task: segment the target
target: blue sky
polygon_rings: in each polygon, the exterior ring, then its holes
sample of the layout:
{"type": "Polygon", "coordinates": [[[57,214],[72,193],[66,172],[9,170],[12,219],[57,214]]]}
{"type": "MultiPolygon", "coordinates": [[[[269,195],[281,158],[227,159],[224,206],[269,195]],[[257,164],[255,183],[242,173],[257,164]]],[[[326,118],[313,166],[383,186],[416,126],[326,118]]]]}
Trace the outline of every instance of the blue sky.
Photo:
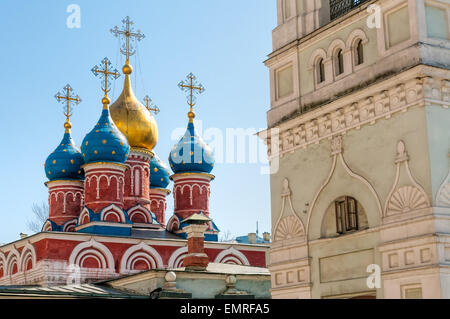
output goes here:
{"type": "MultiPolygon", "coordinates": [[[[138,45],[139,59],[131,58],[134,71],[132,79],[136,95],[140,100],[148,93],[162,111],[156,117],[159,129],[159,142],[154,151],[166,162],[171,148],[176,141],[170,139],[173,130],[187,126],[185,95],[176,86],[189,72],[193,72],[207,89],[199,98],[195,111],[204,128],[220,128],[225,135],[225,128],[254,128],[258,130],[266,126],[266,112],[269,106],[269,75],[263,62],[271,51],[271,31],[276,24],[275,0],[245,0],[99,1],[63,0],[43,1],[0,1],[0,15],[2,75],[0,79],[0,104],[1,176],[0,244],[18,239],[20,231],[29,233],[25,222],[33,217],[31,204],[47,201],[43,163],[62,138],[64,118],[61,105],[52,97],[68,83],[83,100],[74,110],[72,135],[78,146],[100,116],[102,91],[98,80],[89,70],[107,56],[119,70],[125,61],[119,53],[119,41],[108,31],[115,26],[122,27],[121,20],[128,14],[146,37],[138,45]],[[67,6],[73,3],[81,7],[81,28],[67,29],[67,6]]],[[[260,174],[261,164],[217,164],[212,172],[216,177],[211,186],[211,216],[220,228],[237,236],[254,231],[258,220],[260,232],[270,231],[270,201],[269,176],[260,174]]],[[[116,81],[111,94],[113,102],[121,92],[123,76],[116,81]]],[[[170,196],[167,220],[171,215],[174,200],[170,196]]]]}

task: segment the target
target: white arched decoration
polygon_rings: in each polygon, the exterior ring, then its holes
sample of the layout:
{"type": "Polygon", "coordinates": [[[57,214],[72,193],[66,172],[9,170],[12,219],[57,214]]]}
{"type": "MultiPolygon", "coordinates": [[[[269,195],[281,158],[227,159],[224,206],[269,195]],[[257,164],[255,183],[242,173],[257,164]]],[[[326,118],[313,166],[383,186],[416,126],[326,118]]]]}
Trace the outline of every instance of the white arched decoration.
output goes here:
{"type": "Polygon", "coordinates": [[[319,48],[315,50],[310,57],[308,64],[308,69],[313,70],[311,69],[315,69],[316,64],[319,59],[321,58],[325,61],[327,58],[327,53],[324,49],[320,48],[319,48]]]}
{"type": "Polygon", "coordinates": [[[188,252],[188,248],[186,247],[181,247],[174,251],[169,260],[168,264],[168,268],[171,269],[179,268],[183,267],[183,260],[185,256],[188,252]]]}
{"type": "Polygon", "coordinates": [[[346,44],[347,49],[351,51],[352,53],[352,65],[356,67],[356,60],[357,56],[355,51],[356,49],[356,44],[357,44],[359,40],[361,40],[363,45],[367,44],[369,41],[369,39],[366,34],[362,29],[354,29],[350,34],[347,39],[346,44]]]}
{"type": "Polygon", "coordinates": [[[29,243],[28,243],[23,247],[19,262],[21,271],[27,271],[27,266],[30,260],[32,265],[31,268],[34,268],[36,264],[36,253],[34,247],[34,246],[29,243]]]}
{"type": "Polygon", "coordinates": [[[120,188],[122,184],[122,190],[124,186],[124,180],[122,176],[118,177],[115,175],[105,175],[107,174],[96,175],[92,175],[85,178],[85,184],[88,184],[90,187],[91,181],[94,177],[96,180],[96,199],[100,199],[100,183],[102,179],[102,178],[106,178],[108,188],[111,184],[112,179],[115,179],[117,184],[116,195],[117,199],[120,199],[120,188]]]}
{"type": "Polygon", "coordinates": [[[126,223],[126,217],[122,209],[113,204],[112,205],[105,207],[100,213],[100,220],[103,221],[107,221],[108,216],[110,216],[111,215],[116,217],[120,224],[121,223],[126,223]]]}
{"type": "Polygon", "coordinates": [[[167,230],[172,232],[178,230],[180,226],[180,222],[177,216],[175,215],[173,215],[169,220],[167,224],[167,230]]]}
{"type": "Polygon", "coordinates": [[[134,267],[135,263],[139,261],[144,261],[148,266],[148,270],[152,269],[163,268],[163,261],[159,253],[152,247],[142,242],[139,244],[131,247],[127,249],[123,256],[121,261],[120,272],[123,274],[128,273],[131,271],[135,270],[134,267]]]}
{"type": "Polygon", "coordinates": [[[79,225],[83,225],[89,223],[90,221],[90,214],[89,210],[85,207],[82,211],[78,219],[78,223],[79,225]]]}
{"type": "Polygon", "coordinates": [[[97,261],[100,269],[104,269],[114,271],[114,260],[113,256],[109,250],[106,246],[92,239],[91,241],[82,243],[76,246],[72,252],[69,259],[69,264],[76,265],[83,269],[83,262],[89,258],[92,258],[97,261]]]}
{"type": "Polygon", "coordinates": [[[77,224],[77,219],[73,219],[73,220],[66,222],[63,227],[63,232],[74,232],[77,224]]]}
{"type": "Polygon", "coordinates": [[[50,220],[47,220],[44,224],[42,228],[42,232],[51,232],[52,230],[52,225],[50,220]]]}
{"type": "Polygon", "coordinates": [[[134,173],[134,194],[135,196],[139,196],[141,192],[140,186],[141,182],[140,184],[141,175],[141,171],[139,166],[138,166],[134,168],[133,167],[134,173]]]}
{"type": "MultiPolygon", "coordinates": [[[[317,224],[322,225],[322,219],[331,201],[343,194],[332,194],[331,192],[325,193],[329,200],[320,202],[325,206],[318,210],[319,214],[313,214],[317,207],[319,197],[323,194],[325,194],[324,190],[330,183],[338,168],[343,169],[345,173],[357,182],[361,183],[365,187],[359,190],[365,189],[369,191],[368,195],[369,199],[357,198],[366,210],[368,205],[364,205],[365,203],[374,202],[379,215],[367,214],[369,226],[370,227],[377,224],[379,217],[381,220],[382,212],[382,206],[379,197],[374,188],[370,183],[370,182],[363,177],[353,172],[346,163],[343,156],[343,137],[339,135],[333,138],[331,142],[331,154],[333,157],[330,171],[327,177],[315,195],[308,212],[308,220],[306,226],[306,233],[309,239],[311,239],[311,227],[313,217],[317,224]]],[[[320,238],[320,225],[318,228],[318,238],[320,238]]],[[[359,196],[354,195],[355,198],[359,196]]]]}
{"type": "Polygon", "coordinates": [[[20,255],[17,249],[13,248],[8,254],[7,258],[6,259],[6,274],[9,275],[13,275],[12,273],[14,266],[15,265],[16,265],[17,271],[17,273],[21,271],[20,264],[20,255]]]}
{"type": "Polygon", "coordinates": [[[341,49],[344,52],[346,49],[346,45],[343,40],[339,39],[334,39],[329,46],[327,50],[327,56],[328,58],[332,58],[334,55],[337,49],[341,49]]]}
{"type": "Polygon", "coordinates": [[[227,249],[220,252],[217,256],[214,261],[214,263],[219,263],[232,264],[248,266],[250,265],[249,261],[243,253],[233,247],[231,247],[227,249]]]}
{"type": "Polygon", "coordinates": [[[134,222],[133,219],[135,219],[136,216],[143,216],[145,221],[143,222],[145,223],[149,223],[149,224],[153,223],[153,219],[148,209],[140,205],[138,205],[128,210],[127,214],[130,221],[134,222]]]}
{"type": "Polygon", "coordinates": [[[0,251],[0,279],[5,276],[7,275],[6,258],[3,252],[0,251]]]}

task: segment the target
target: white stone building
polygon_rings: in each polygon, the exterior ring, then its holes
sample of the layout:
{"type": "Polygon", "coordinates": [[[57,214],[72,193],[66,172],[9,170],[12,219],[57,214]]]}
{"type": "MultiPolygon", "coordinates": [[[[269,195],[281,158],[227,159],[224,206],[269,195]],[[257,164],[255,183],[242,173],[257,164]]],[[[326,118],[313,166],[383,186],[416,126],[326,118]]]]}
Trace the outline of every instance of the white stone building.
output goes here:
{"type": "Polygon", "coordinates": [[[267,117],[268,129],[259,135],[267,141],[273,172],[271,179],[272,224],[273,242],[270,252],[271,292],[274,298],[450,298],[450,177],[449,173],[450,125],[450,1],[443,0],[277,0],[278,25],[273,31],[273,51],[265,62],[270,71],[271,101],[267,117]],[[370,283],[376,283],[377,268],[381,285],[373,287],[370,283]]]}

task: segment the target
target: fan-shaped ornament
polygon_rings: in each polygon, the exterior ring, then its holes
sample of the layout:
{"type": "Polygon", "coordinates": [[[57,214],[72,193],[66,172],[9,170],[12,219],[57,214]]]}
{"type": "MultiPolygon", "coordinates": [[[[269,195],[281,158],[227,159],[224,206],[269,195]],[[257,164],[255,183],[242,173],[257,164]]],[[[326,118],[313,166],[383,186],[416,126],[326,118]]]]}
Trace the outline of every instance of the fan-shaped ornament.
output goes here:
{"type": "Polygon", "coordinates": [[[275,232],[275,235],[274,240],[277,241],[285,240],[297,237],[300,237],[304,235],[304,231],[302,226],[297,217],[295,216],[289,216],[287,217],[282,219],[279,224],[275,232]]]}
{"type": "Polygon", "coordinates": [[[407,213],[416,210],[426,208],[428,207],[428,203],[423,193],[417,188],[413,186],[404,186],[400,188],[392,195],[388,205],[388,215],[400,214],[401,213],[407,213]]]}

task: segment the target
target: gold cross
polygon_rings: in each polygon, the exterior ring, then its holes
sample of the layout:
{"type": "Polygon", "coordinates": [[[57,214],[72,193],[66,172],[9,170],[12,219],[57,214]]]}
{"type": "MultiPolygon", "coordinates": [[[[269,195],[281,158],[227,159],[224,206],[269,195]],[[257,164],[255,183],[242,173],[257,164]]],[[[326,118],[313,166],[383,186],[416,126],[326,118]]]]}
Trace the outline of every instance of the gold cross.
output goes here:
{"type": "Polygon", "coordinates": [[[186,78],[187,82],[182,81],[178,84],[179,88],[183,91],[189,91],[188,100],[188,102],[187,102],[190,107],[190,111],[188,115],[190,119],[194,119],[195,115],[193,111],[193,106],[195,105],[196,101],[194,94],[200,94],[204,92],[205,88],[200,84],[196,82],[196,77],[191,73],[189,74],[188,74],[186,78]]]}
{"type": "Polygon", "coordinates": [[[105,93],[105,97],[107,97],[107,93],[111,90],[108,87],[110,78],[115,79],[117,79],[120,75],[119,70],[115,69],[111,71],[110,69],[112,68],[111,63],[107,57],[105,57],[101,62],[102,68],[99,68],[96,64],[91,70],[95,76],[101,75],[100,76],[101,79],[104,78],[104,83],[102,89],[105,93]]]}
{"type": "Polygon", "coordinates": [[[58,93],[54,95],[58,102],[61,102],[62,104],[66,104],[65,111],[64,109],[64,114],[66,117],[66,121],[67,125],[65,124],[66,128],[69,128],[70,124],[69,118],[71,117],[72,113],[72,104],[76,104],[77,105],[82,101],[80,97],[77,95],[73,95],[73,90],[69,84],[67,84],[63,89],[64,93],[58,92],[58,93]]]}
{"type": "Polygon", "coordinates": [[[143,100],[147,109],[151,112],[153,111],[156,116],[160,111],[160,110],[157,106],[152,103],[152,99],[147,95],[146,95],[143,100]]]}
{"type": "Polygon", "coordinates": [[[136,33],[131,26],[135,23],[129,19],[128,15],[122,22],[124,26],[124,30],[119,30],[117,26],[114,27],[114,29],[110,29],[110,32],[115,35],[115,37],[123,36],[125,39],[125,44],[120,48],[120,52],[126,56],[126,64],[130,63],[129,62],[129,57],[135,54],[135,50],[130,42],[130,38],[134,38],[139,41],[145,37],[145,35],[141,33],[138,29],[136,33]]]}

